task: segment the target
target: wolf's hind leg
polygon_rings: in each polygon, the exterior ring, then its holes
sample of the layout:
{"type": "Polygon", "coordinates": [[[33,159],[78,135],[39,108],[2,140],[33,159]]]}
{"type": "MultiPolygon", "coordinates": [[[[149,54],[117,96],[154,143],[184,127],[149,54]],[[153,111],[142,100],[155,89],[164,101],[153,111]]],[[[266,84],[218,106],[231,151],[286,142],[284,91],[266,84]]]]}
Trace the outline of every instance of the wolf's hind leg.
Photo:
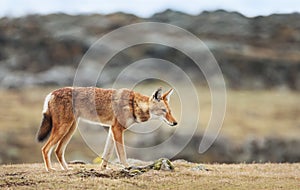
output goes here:
{"type": "Polygon", "coordinates": [[[51,171],[55,169],[52,168],[51,162],[51,158],[50,158],[52,151],[54,147],[63,137],[64,133],[60,132],[61,131],[55,132],[54,133],[54,128],[49,138],[45,145],[42,148],[42,153],[45,165],[47,171],[51,171]]]}
{"type": "MultiPolygon", "coordinates": [[[[75,121],[67,127],[65,128],[69,128],[69,126],[71,126],[70,128],[59,142],[55,150],[56,156],[59,162],[62,169],[63,170],[68,170],[68,166],[65,160],[64,154],[65,152],[66,147],[68,144],[70,140],[74,133],[77,126],[77,124],[75,121]]],[[[63,125],[67,125],[69,124],[65,124],[63,125]]]]}

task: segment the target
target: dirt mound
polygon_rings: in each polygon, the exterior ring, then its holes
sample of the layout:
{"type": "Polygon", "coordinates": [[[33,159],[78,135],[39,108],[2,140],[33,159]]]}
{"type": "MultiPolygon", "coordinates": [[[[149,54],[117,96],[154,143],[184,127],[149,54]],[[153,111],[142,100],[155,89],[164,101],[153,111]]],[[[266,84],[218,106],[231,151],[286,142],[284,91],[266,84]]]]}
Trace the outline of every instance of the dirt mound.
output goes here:
{"type": "Polygon", "coordinates": [[[94,169],[86,170],[81,170],[73,174],[69,174],[68,176],[72,176],[73,175],[78,176],[83,178],[94,177],[109,178],[113,179],[124,178],[128,178],[140,175],[151,170],[159,170],[170,171],[174,171],[174,167],[172,163],[169,159],[163,158],[162,158],[153,162],[152,164],[144,166],[138,166],[140,167],[134,166],[128,167],[123,169],[114,171],[114,170],[104,173],[98,172],[94,169]]]}

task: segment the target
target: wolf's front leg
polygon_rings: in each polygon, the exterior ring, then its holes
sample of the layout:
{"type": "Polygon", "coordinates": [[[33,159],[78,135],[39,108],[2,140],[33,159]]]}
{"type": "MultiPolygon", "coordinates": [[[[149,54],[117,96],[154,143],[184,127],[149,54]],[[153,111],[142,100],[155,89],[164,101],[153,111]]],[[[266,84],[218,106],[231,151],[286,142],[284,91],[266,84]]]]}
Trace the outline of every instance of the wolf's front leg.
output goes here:
{"type": "Polygon", "coordinates": [[[117,154],[121,163],[126,167],[128,167],[128,165],[126,159],[126,154],[124,144],[123,133],[125,129],[117,122],[112,126],[112,131],[115,143],[115,147],[116,147],[117,154]]]}
{"type": "Polygon", "coordinates": [[[107,165],[112,153],[114,147],[114,143],[112,135],[112,131],[110,127],[106,142],[104,150],[102,157],[101,167],[100,165],[101,170],[102,170],[106,169],[107,165]]]}

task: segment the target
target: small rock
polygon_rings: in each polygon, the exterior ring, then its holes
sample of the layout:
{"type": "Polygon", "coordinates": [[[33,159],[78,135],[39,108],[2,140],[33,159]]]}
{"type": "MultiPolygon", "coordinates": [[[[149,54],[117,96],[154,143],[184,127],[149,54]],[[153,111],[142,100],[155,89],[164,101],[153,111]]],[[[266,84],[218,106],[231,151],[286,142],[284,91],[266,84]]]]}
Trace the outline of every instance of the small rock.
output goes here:
{"type": "Polygon", "coordinates": [[[193,171],[210,171],[210,169],[208,169],[203,165],[199,165],[197,166],[192,168],[193,171]]]}
{"type": "Polygon", "coordinates": [[[170,160],[165,158],[160,158],[162,159],[156,160],[153,164],[153,169],[156,170],[172,171],[174,170],[174,167],[170,160]]]}

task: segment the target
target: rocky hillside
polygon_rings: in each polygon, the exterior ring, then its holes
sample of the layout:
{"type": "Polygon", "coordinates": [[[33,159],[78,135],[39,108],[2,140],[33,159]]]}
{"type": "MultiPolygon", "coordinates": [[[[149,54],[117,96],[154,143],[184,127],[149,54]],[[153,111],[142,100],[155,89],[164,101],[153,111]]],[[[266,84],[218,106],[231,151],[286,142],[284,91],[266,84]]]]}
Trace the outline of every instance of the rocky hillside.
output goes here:
{"type": "MultiPolygon", "coordinates": [[[[75,71],[82,57],[92,43],[105,34],[121,26],[144,21],[153,21],[173,24],[188,30],[203,40],[213,53],[221,67],[228,86],[234,88],[260,89],[265,88],[279,88],[300,90],[300,14],[272,15],[265,17],[248,18],[238,13],[219,10],[214,12],[204,12],[198,15],[191,15],[170,10],[166,10],[149,18],[142,18],[123,13],[104,15],[97,14],[72,16],[63,14],[42,15],[34,15],[18,18],[0,18],[0,88],[16,88],[31,85],[72,85],[75,71]]],[[[181,67],[191,67],[191,60],[181,53],[170,48],[163,48],[159,46],[144,46],[142,47],[135,47],[116,56],[113,61],[116,67],[127,64],[144,57],[154,57],[167,59],[181,63],[181,67]]],[[[90,69],[86,76],[86,80],[89,80],[90,72],[98,72],[90,69]]],[[[106,81],[114,80],[107,75],[106,81]]]]}

